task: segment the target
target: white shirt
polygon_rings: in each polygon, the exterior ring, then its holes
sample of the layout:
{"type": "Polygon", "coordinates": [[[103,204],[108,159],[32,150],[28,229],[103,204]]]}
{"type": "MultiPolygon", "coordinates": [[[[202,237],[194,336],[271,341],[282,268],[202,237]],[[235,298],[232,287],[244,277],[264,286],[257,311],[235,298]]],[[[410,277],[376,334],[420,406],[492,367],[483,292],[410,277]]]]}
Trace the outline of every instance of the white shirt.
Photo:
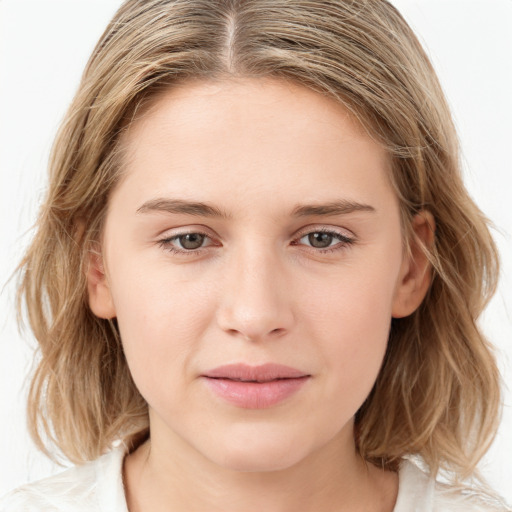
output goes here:
{"type": "MultiPolygon", "coordinates": [[[[96,460],[67,470],[57,475],[22,486],[0,499],[0,512],[128,512],[122,478],[122,466],[125,453],[124,447],[120,446],[96,460]]],[[[478,495],[474,492],[458,492],[431,479],[411,461],[404,460],[399,470],[399,490],[396,504],[393,512],[508,512],[512,510],[500,501],[478,495]]]]}

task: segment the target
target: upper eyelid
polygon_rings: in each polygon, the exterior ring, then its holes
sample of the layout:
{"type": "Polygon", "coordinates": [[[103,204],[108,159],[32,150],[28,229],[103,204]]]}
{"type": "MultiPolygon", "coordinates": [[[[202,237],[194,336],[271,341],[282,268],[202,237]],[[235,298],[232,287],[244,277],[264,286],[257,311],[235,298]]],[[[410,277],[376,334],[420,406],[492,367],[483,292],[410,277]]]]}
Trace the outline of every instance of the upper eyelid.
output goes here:
{"type": "MultiPolygon", "coordinates": [[[[213,242],[215,242],[215,238],[209,234],[201,231],[195,230],[190,231],[186,231],[177,233],[178,234],[173,234],[159,238],[158,243],[162,244],[162,243],[166,242],[170,243],[175,241],[181,237],[190,234],[196,234],[201,235],[213,242]]],[[[216,245],[213,243],[205,247],[201,247],[195,250],[203,249],[212,245],[216,245]]],[[[193,252],[193,250],[190,250],[186,252],[193,252]]]]}
{"type": "Polygon", "coordinates": [[[210,238],[216,238],[216,235],[208,228],[200,226],[201,227],[190,227],[192,228],[184,227],[170,228],[162,231],[161,233],[157,235],[160,240],[170,239],[189,234],[199,234],[207,236],[210,238]]]}
{"type": "MultiPolygon", "coordinates": [[[[323,232],[345,236],[345,233],[348,233],[348,238],[355,238],[354,233],[346,228],[322,225],[317,226],[313,225],[304,227],[298,230],[293,236],[294,239],[300,238],[307,234],[318,232],[323,232]]],[[[165,230],[161,236],[160,234],[160,239],[172,239],[189,234],[200,234],[213,239],[220,238],[215,235],[212,235],[211,231],[207,228],[199,227],[201,228],[189,228],[191,229],[183,228],[173,228],[180,231],[173,233],[165,234],[170,230],[165,230]]]]}
{"type": "Polygon", "coordinates": [[[294,239],[302,238],[304,236],[311,233],[320,232],[336,235],[346,238],[350,238],[351,240],[355,240],[356,238],[355,234],[351,231],[346,228],[336,227],[323,225],[325,226],[309,226],[299,230],[297,234],[294,239]]]}

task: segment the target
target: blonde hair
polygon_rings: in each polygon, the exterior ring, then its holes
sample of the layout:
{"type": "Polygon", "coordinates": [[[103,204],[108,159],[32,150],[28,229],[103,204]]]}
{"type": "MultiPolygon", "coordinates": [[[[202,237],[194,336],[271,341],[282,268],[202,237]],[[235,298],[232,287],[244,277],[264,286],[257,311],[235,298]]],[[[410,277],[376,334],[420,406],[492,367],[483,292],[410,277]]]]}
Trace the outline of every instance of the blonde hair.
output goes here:
{"type": "Polygon", "coordinates": [[[122,163],[119,136],[158,91],[190,79],[220,80],[232,77],[270,77],[290,80],[340,101],[389,152],[392,162],[392,180],[400,202],[403,227],[408,238],[413,215],[427,209],[436,221],[435,246],[427,252],[434,270],[430,291],[419,309],[407,318],[393,319],[386,356],[373,390],[356,415],[355,434],[358,451],[367,460],[392,470],[406,454],[420,455],[435,474],[441,467],[461,476],[470,475],[494,437],[499,417],[499,376],[492,351],[475,322],[495,290],[498,272],[498,256],[484,216],[467,194],[461,178],[458,143],[450,112],[433,68],[413,32],[395,8],[385,0],[129,0],[123,4],[99,41],[85,70],[80,87],[57,136],[50,163],[50,186],[39,216],[33,241],[20,265],[19,312],[25,300],[28,319],[39,344],[40,359],[31,384],[28,407],[30,431],[39,447],[49,454],[45,443],[55,444],[71,461],[80,462],[98,457],[120,438],[135,447],[148,432],[147,405],[134,385],[125,360],[116,322],[98,318],[89,310],[86,280],[87,255],[100,236],[109,196],[118,181],[122,163]]]}

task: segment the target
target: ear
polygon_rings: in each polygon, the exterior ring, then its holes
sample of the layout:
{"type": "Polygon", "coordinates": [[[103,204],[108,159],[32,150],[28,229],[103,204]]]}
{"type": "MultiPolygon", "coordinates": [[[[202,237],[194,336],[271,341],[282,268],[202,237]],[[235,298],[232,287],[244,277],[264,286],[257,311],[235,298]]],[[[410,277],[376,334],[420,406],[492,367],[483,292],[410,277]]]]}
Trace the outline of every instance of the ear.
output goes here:
{"type": "Polygon", "coordinates": [[[98,318],[109,319],[116,317],[116,313],[111,293],[110,287],[105,270],[102,255],[99,249],[95,248],[90,249],[88,253],[87,278],[88,296],[89,305],[92,311],[98,318]]]}
{"type": "Polygon", "coordinates": [[[411,238],[409,242],[410,250],[404,254],[398,281],[396,286],[392,309],[392,318],[399,318],[405,317],[413,313],[421,304],[429,288],[432,277],[432,270],[425,249],[429,250],[433,247],[435,234],[435,220],[430,212],[422,210],[412,220],[411,238]]]}

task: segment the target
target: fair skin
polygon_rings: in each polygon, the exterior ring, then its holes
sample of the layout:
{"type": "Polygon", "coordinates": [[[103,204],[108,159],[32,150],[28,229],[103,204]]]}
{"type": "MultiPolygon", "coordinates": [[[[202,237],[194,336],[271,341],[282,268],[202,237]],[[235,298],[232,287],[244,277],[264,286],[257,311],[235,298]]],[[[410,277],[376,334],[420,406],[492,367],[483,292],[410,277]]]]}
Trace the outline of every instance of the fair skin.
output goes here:
{"type": "MultiPolygon", "coordinates": [[[[391,318],[409,315],[420,305],[429,285],[428,261],[413,243],[411,254],[404,251],[398,201],[389,181],[389,161],[386,152],[361,129],[340,104],[298,85],[267,79],[242,79],[218,82],[191,82],[160,95],[149,110],[132,124],[122,141],[126,150],[123,177],[111,196],[101,244],[101,258],[92,255],[88,276],[90,309],[101,318],[117,318],[127,359],[134,381],[149,405],[150,439],[125,459],[124,475],[130,512],[189,511],[371,511],[391,512],[397,496],[398,476],[363,462],[356,452],[353,433],[354,416],[372,388],[385,354],[391,318]],[[294,367],[307,376],[301,389],[273,406],[251,409],[230,402],[214,394],[205,383],[204,373],[218,366],[235,363],[258,365],[271,362],[294,367]],[[183,202],[204,203],[215,209],[183,207],[183,202]]],[[[413,227],[417,237],[428,245],[432,234],[427,214],[416,217],[413,227]]]]}

